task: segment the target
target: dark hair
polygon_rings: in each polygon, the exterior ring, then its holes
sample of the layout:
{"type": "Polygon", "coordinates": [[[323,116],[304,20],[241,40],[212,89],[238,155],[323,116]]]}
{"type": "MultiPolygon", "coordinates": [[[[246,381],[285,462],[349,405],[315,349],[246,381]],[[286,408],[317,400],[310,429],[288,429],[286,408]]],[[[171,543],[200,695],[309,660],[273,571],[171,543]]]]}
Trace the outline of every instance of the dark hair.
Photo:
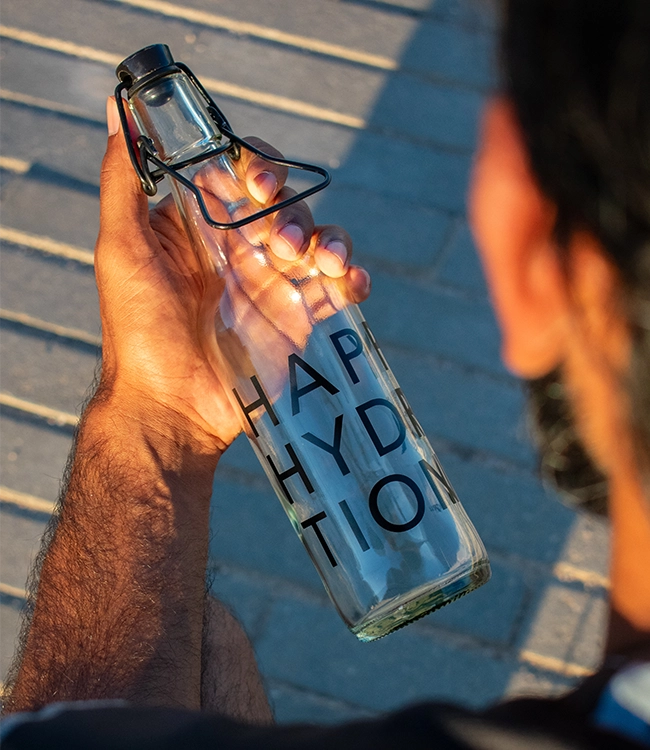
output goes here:
{"type": "Polygon", "coordinates": [[[626,386],[629,397],[632,426],[641,466],[647,475],[650,464],[650,0],[505,0],[501,51],[505,91],[514,106],[528,150],[532,169],[543,192],[557,207],[557,236],[559,248],[575,230],[586,230],[594,234],[619,271],[623,287],[621,302],[631,331],[633,350],[626,386]]]}

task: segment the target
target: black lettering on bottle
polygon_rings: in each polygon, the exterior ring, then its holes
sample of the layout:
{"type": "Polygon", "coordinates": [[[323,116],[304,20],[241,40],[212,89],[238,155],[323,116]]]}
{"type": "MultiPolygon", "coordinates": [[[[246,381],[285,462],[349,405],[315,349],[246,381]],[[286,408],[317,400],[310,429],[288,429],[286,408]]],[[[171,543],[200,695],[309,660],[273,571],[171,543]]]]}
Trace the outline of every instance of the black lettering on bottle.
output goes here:
{"type": "Polygon", "coordinates": [[[369,497],[369,507],[372,515],[377,524],[388,531],[399,532],[407,531],[413,528],[419,524],[424,516],[425,510],[425,502],[423,494],[416,482],[406,475],[398,474],[393,474],[385,477],[378,481],[371,490],[369,497]],[[395,524],[387,520],[381,513],[378,505],[379,493],[383,487],[394,482],[398,482],[403,484],[410,488],[415,497],[417,505],[416,513],[412,519],[402,524],[395,524]]]}
{"type": "Polygon", "coordinates": [[[322,547],[325,552],[332,567],[337,567],[337,562],[318,525],[318,523],[326,518],[326,513],[323,511],[300,523],[302,527],[304,529],[312,527],[322,547]]]}
{"type": "Polygon", "coordinates": [[[388,372],[389,366],[383,354],[380,349],[376,340],[373,334],[366,321],[362,321],[362,324],[366,333],[367,337],[380,360],[384,367],[388,372]]]}
{"type": "Polygon", "coordinates": [[[410,405],[403,393],[402,389],[398,387],[395,392],[407,415],[416,433],[420,437],[424,437],[425,434],[410,405]]]}
{"type": "Polygon", "coordinates": [[[346,500],[339,501],[339,505],[360,547],[364,552],[370,549],[370,547],[346,500]]]}
{"type": "Polygon", "coordinates": [[[349,474],[350,470],[345,460],[342,455],[340,449],[342,436],[343,416],[342,414],[335,418],[334,427],[334,437],[333,444],[331,445],[309,432],[302,435],[303,438],[332,455],[336,462],[343,476],[349,474]]]}
{"type": "Polygon", "coordinates": [[[289,503],[293,505],[294,501],[291,496],[285,483],[287,479],[297,474],[300,476],[307,490],[310,494],[314,492],[313,486],[292,445],[289,443],[284,446],[293,462],[292,466],[284,471],[280,472],[276,466],[271,456],[267,455],[266,458],[280,484],[289,503]]]}
{"type": "Polygon", "coordinates": [[[300,398],[312,391],[321,387],[326,389],[332,396],[340,391],[335,386],[309,364],[296,354],[292,353],[288,359],[288,365],[289,369],[292,412],[294,416],[300,412],[300,398]],[[296,366],[298,366],[312,378],[312,382],[298,389],[297,383],[296,366]]]}
{"type": "Polygon", "coordinates": [[[341,361],[345,368],[353,384],[359,383],[359,377],[350,361],[363,353],[363,346],[361,340],[356,332],[352,329],[346,328],[329,335],[331,340],[341,361]],[[344,337],[354,345],[349,351],[345,351],[341,339],[344,337]]]}
{"type": "Polygon", "coordinates": [[[447,492],[449,499],[452,504],[460,502],[454,490],[441,465],[437,462],[435,467],[430,465],[425,459],[419,460],[419,465],[426,478],[429,485],[433,490],[444,510],[450,506],[436,485],[435,480],[439,482],[447,492]]]}
{"type": "Polygon", "coordinates": [[[273,425],[277,426],[279,421],[274,411],[268,398],[264,392],[256,376],[252,376],[251,381],[260,398],[247,406],[246,407],[236,389],[233,389],[234,394],[255,436],[259,436],[258,432],[249,414],[261,407],[265,409],[271,419],[273,425]]]}
{"type": "Polygon", "coordinates": [[[400,416],[399,412],[393,404],[385,399],[378,398],[372,399],[357,407],[356,410],[361,420],[379,455],[383,456],[398,448],[404,443],[406,435],[406,430],[400,416]],[[371,409],[380,406],[386,408],[394,418],[396,426],[398,430],[398,435],[389,444],[384,444],[381,439],[371,421],[367,412],[371,409]]]}

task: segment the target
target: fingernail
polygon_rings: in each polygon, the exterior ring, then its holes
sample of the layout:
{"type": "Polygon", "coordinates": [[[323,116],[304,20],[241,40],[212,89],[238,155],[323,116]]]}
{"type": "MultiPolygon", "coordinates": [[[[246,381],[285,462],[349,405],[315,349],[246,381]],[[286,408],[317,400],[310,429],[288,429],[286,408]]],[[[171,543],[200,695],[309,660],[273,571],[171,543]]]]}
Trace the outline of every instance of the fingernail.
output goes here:
{"type": "Polygon", "coordinates": [[[369,294],[371,289],[371,279],[370,275],[367,270],[361,267],[356,267],[361,274],[363,279],[363,294],[369,294]]]}
{"type": "Polygon", "coordinates": [[[270,172],[262,172],[255,177],[254,181],[256,188],[257,195],[254,196],[261,202],[264,203],[270,199],[275,193],[277,186],[277,180],[274,174],[270,172]]]}
{"type": "Polygon", "coordinates": [[[106,105],[106,112],[108,135],[111,136],[115,135],[118,131],[120,126],[120,121],[116,103],[114,97],[108,97],[106,105]]]}
{"type": "Polygon", "coordinates": [[[298,225],[289,222],[283,229],[278,232],[278,234],[297,255],[301,248],[304,242],[304,234],[302,230],[298,225]]]}
{"type": "Polygon", "coordinates": [[[328,243],[325,247],[326,250],[334,255],[341,262],[341,266],[345,267],[346,262],[347,258],[347,250],[343,242],[335,240],[328,243]]]}

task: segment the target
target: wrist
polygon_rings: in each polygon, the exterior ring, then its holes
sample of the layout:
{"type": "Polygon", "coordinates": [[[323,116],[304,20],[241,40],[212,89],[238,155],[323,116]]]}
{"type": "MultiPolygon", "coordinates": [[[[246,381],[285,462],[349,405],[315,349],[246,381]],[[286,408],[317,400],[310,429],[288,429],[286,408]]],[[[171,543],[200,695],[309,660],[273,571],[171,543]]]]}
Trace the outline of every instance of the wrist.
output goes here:
{"type": "Polygon", "coordinates": [[[144,442],[161,467],[166,470],[183,467],[197,471],[209,471],[213,473],[226,446],[218,437],[210,433],[178,409],[135,389],[111,387],[102,382],[82,417],[82,431],[91,440],[94,433],[101,435],[103,440],[110,439],[117,445],[133,445],[144,442]]]}

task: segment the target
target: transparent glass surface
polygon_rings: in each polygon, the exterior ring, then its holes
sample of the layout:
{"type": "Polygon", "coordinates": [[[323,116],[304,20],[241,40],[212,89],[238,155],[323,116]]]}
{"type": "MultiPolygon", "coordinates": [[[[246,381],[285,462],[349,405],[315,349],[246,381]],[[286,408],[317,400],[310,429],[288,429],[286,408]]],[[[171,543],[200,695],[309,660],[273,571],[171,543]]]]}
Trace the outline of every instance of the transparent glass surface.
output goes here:
{"type": "MultiPolygon", "coordinates": [[[[203,336],[206,353],[219,370],[228,374],[231,400],[245,431],[294,528],[306,548],[343,620],[361,641],[374,640],[472,590],[489,579],[490,571],[485,549],[389,367],[358,307],[347,299],[343,281],[319,273],[310,252],[298,261],[283,261],[269,251],[267,242],[271,216],[236,230],[214,230],[204,223],[192,193],[173,181],[172,190],[208,281],[203,336]]],[[[226,153],[183,170],[202,189],[207,206],[214,218],[223,222],[249,215],[260,207],[246,192],[238,163],[226,153]]]]}
{"type": "Polygon", "coordinates": [[[162,161],[170,163],[192,158],[219,144],[221,138],[207,110],[204,100],[186,75],[179,72],[158,80],[137,90],[129,101],[130,108],[140,133],[151,138],[162,161]]]}

